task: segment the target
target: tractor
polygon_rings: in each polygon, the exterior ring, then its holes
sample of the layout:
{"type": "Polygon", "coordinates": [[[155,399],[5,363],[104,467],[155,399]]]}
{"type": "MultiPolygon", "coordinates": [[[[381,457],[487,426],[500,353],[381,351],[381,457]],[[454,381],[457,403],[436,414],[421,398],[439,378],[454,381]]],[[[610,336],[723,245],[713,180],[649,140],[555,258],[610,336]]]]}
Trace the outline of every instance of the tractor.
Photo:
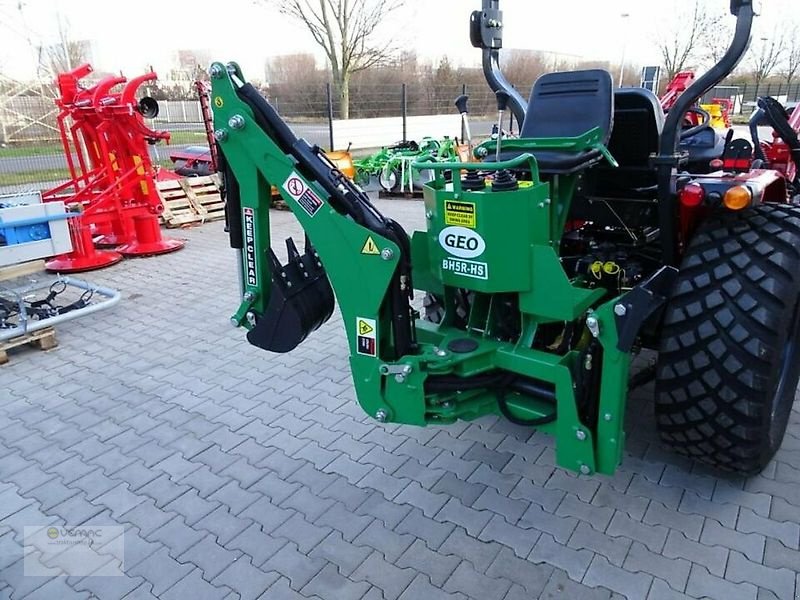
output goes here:
{"type": "Polygon", "coordinates": [[[509,84],[499,67],[504,23],[498,0],[484,0],[470,18],[470,41],[481,50],[485,77],[498,99],[498,131],[509,108],[521,126],[518,138],[488,140],[474,149],[483,161],[424,163],[435,175],[424,187],[426,230],[409,233],[385,214],[317,148],[298,138],[233,63],[211,65],[215,133],[225,185],[230,242],[238,252],[242,299],[231,323],[246,330],[249,343],[272,352],[290,352],[332,316],[337,300],[346,330],[356,397],[362,409],[379,422],[426,426],[496,415],[555,435],[556,463],[584,475],[613,473],[621,460],[625,441],[623,424],[628,390],[649,376],[655,380],[656,424],[663,442],[677,452],[729,472],[748,476],[761,471],[782,444],[800,373],[800,210],[790,204],[784,177],[776,171],[692,173],[680,140],[685,115],[704,94],[733,70],[748,48],[755,13],[752,0],[731,0],[736,29],[729,50],[711,70],[688,86],[665,117],[657,98],[646,89],[615,89],[609,72],[599,69],[545,74],[534,83],[528,103],[509,84]],[[302,253],[291,239],[286,241],[288,259],[284,264],[270,247],[269,185],[276,185],[307,235],[302,253]],[[659,353],[653,371],[632,374],[631,359],[645,348],[659,353]]]}

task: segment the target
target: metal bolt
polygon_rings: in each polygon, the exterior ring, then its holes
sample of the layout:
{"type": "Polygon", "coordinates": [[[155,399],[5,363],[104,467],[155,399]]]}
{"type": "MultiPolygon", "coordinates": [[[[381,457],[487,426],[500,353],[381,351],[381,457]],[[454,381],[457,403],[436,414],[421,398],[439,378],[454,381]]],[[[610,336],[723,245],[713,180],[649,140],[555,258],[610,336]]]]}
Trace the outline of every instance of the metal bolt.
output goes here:
{"type": "Polygon", "coordinates": [[[228,122],[229,127],[233,128],[238,130],[244,128],[245,124],[245,119],[241,115],[237,114],[231,117],[228,122]]]}
{"type": "Polygon", "coordinates": [[[405,377],[403,374],[396,374],[395,377],[395,381],[398,383],[404,383],[406,378],[405,377]]]}
{"type": "Polygon", "coordinates": [[[224,74],[222,67],[218,64],[213,64],[209,71],[211,78],[216,79],[221,78],[224,74]]]}
{"type": "Polygon", "coordinates": [[[433,214],[431,210],[425,212],[426,219],[430,220],[433,218],[433,214]]]}
{"type": "Polygon", "coordinates": [[[230,320],[231,325],[235,328],[237,328],[239,327],[239,323],[237,319],[235,317],[231,317],[230,320]]]}
{"type": "Polygon", "coordinates": [[[245,301],[250,302],[254,300],[255,299],[255,295],[252,291],[248,291],[244,294],[243,298],[245,301]]]}
{"type": "Polygon", "coordinates": [[[609,413],[605,413],[603,417],[605,421],[611,421],[612,419],[612,415],[609,413]]]}
{"type": "Polygon", "coordinates": [[[587,466],[589,465],[582,464],[580,467],[580,473],[584,475],[588,475],[591,473],[591,469],[587,466]]]}
{"type": "Polygon", "coordinates": [[[446,357],[448,353],[447,352],[447,351],[437,348],[435,351],[436,356],[441,357],[446,357]]]}
{"type": "Polygon", "coordinates": [[[227,130],[223,129],[218,129],[214,131],[214,137],[216,141],[222,142],[226,140],[228,136],[227,130]]]}
{"type": "Polygon", "coordinates": [[[540,202],[538,206],[541,209],[543,209],[545,206],[544,202],[540,202]]]}
{"type": "Polygon", "coordinates": [[[254,327],[256,324],[256,317],[254,313],[249,311],[246,315],[247,320],[250,325],[254,327]]]}
{"type": "Polygon", "coordinates": [[[617,316],[621,317],[625,316],[627,312],[627,308],[625,305],[621,304],[617,304],[614,308],[614,312],[617,316]]]}
{"type": "Polygon", "coordinates": [[[551,204],[551,200],[552,199],[548,198],[543,202],[547,205],[550,205],[551,204]]]}
{"type": "Polygon", "coordinates": [[[449,401],[445,401],[442,405],[442,407],[446,409],[450,409],[452,407],[452,403],[449,401]]]}
{"type": "Polygon", "coordinates": [[[392,259],[394,255],[393,249],[389,248],[384,248],[381,252],[381,258],[384,260],[388,261],[392,259]]]}
{"type": "Polygon", "coordinates": [[[387,421],[388,417],[388,413],[384,408],[383,410],[382,408],[377,411],[375,415],[375,419],[379,422],[383,423],[387,421]]]}
{"type": "Polygon", "coordinates": [[[594,315],[589,315],[586,320],[586,325],[593,337],[597,338],[600,332],[599,321],[594,315]]]}
{"type": "Polygon", "coordinates": [[[412,371],[412,367],[409,365],[405,365],[403,368],[403,374],[407,375],[411,373],[412,371]]]}
{"type": "Polygon", "coordinates": [[[576,438],[580,441],[585,441],[587,436],[586,437],[586,433],[582,430],[577,430],[576,433],[576,438]]]}

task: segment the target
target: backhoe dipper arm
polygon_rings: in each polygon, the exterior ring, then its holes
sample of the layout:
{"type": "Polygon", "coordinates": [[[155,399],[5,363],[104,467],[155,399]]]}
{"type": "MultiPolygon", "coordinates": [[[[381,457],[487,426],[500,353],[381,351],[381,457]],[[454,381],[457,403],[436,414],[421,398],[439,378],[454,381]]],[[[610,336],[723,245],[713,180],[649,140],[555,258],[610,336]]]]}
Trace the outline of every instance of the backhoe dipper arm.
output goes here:
{"type": "Polygon", "coordinates": [[[363,192],[342,175],[318,148],[298,139],[254,87],[245,82],[237,65],[216,63],[211,67],[215,130],[225,180],[228,222],[232,246],[241,252],[242,302],[232,320],[235,325],[249,328],[248,339],[254,345],[277,352],[288,352],[331,317],[333,306],[332,284],[336,292],[354,354],[389,360],[414,352],[415,345],[409,299],[411,292],[409,239],[400,226],[379,213],[363,192]],[[305,253],[301,255],[291,240],[287,240],[288,264],[282,265],[270,247],[269,226],[270,187],[275,185],[307,234],[305,253]],[[356,334],[358,320],[374,328],[367,337],[356,334]]]}

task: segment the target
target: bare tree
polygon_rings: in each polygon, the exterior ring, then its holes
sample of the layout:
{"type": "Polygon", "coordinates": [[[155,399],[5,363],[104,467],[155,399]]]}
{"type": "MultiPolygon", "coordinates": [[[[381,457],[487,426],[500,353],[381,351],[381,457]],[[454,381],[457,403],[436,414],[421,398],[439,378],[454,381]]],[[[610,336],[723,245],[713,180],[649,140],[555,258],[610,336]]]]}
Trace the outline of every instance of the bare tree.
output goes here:
{"type": "Polygon", "coordinates": [[[788,40],[786,47],[784,67],[782,73],[787,85],[791,85],[797,75],[800,74],[800,26],[795,25],[791,30],[788,36],[788,40]]]}
{"type": "Polygon", "coordinates": [[[342,118],[349,119],[350,91],[350,82],[355,73],[383,63],[393,52],[390,35],[381,36],[377,34],[381,24],[387,22],[390,15],[402,5],[401,0],[261,0],[277,7],[279,11],[305,25],[317,45],[323,49],[330,64],[333,82],[340,100],[340,113],[342,118]]]}
{"type": "Polygon", "coordinates": [[[703,0],[694,0],[690,6],[676,12],[674,16],[672,26],[666,26],[660,25],[656,40],[664,65],[666,78],[671,79],[679,72],[693,66],[692,62],[702,60],[706,35],[718,28],[722,18],[719,14],[709,12],[703,0]]]}
{"type": "Polygon", "coordinates": [[[706,57],[712,64],[716,64],[722,58],[729,48],[734,34],[734,28],[727,20],[719,19],[715,26],[706,31],[704,37],[704,45],[706,53],[706,57]]]}
{"type": "Polygon", "coordinates": [[[761,38],[755,46],[750,50],[750,64],[752,68],[752,76],[757,90],[762,82],[773,74],[782,60],[787,48],[787,41],[785,32],[776,30],[770,38],[761,38]]]}

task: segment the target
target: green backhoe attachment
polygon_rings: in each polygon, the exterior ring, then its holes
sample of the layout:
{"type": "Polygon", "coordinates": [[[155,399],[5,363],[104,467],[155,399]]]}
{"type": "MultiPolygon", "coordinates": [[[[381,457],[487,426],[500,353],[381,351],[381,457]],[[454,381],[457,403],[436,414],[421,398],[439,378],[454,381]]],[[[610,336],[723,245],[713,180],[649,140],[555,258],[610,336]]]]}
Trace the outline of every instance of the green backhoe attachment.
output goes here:
{"type": "MultiPolygon", "coordinates": [[[[640,329],[659,307],[676,272],[665,267],[632,288],[611,290],[597,279],[564,266],[574,259],[561,255],[560,244],[580,169],[557,173],[540,171],[535,149],[497,163],[425,163],[437,176],[423,189],[427,231],[416,231],[410,240],[401,226],[380,213],[362,190],[343,176],[318,149],[296,138],[268,103],[244,79],[237,65],[215,63],[211,69],[216,137],[221,152],[232,246],[241,252],[242,302],[232,321],[248,329],[249,342],[277,353],[291,350],[332,315],[334,292],[345,324],[357,400],[365,411],[379,421],[425,426],[495,414],[553,433],[558,464],[581,473],[612,473],[619,462],[624,442],[623,423],[631,350],[640,329]],[[270,249],[269,212],[271,184],[277,188],[307,234],[303,255],[290,242],[285,266],[270,249]],[[443,308],[437,320],[423,320],[411,301],[415,289],[425,291],[443,308]]],[[[521,148],[558,146],[560,152],[598,151],[603,136],[591,130],[579,140],[542,140],[521,148]]]]}

